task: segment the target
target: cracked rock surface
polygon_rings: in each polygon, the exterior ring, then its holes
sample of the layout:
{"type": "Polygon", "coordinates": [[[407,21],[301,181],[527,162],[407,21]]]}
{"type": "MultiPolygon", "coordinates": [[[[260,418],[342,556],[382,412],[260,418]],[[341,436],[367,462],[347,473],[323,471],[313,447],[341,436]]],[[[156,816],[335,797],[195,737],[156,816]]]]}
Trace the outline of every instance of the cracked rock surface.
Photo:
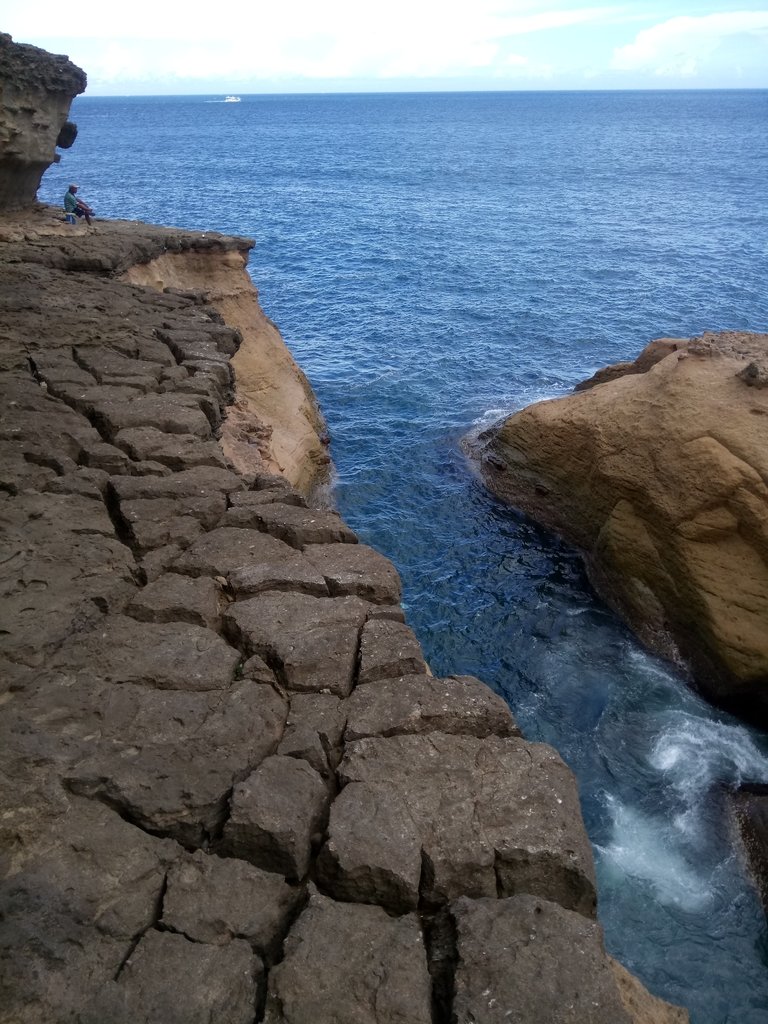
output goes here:
{"type": "Polygon", "coordinates": [[[0,248],[0,519],[3,529],[0,575],[6,617],[0,639],[0,855],[0,1018],[4,1024],[159,1022],[235,1024],[428,1024],[497,1019],[483,1007],[488,986],[501,1004],[525,993],[528,1021],[593,1022],[594,998],[615,1013],[614,1024],[683,1021],[686,1015],[652,1018],[660,1004],[611,966],[596,922],[593,866],[573,778],[553,749],[524,741],[502,700],[472,677],[433,678],[401,611],[398,574],[385,558],[361,544],[340,518],[268,471],[237,472],[218,444],[234,394],[230,363],[240,338],[194,288],[161,292],[117,279],[130,265],[149,263],[164,249],[225,259],[248,248],[246,241],[126,224],[70,236],[18,232],[0,248]],[[538,936],[510,977],[508,950],[528,929],[533,914],[538,936]]]}

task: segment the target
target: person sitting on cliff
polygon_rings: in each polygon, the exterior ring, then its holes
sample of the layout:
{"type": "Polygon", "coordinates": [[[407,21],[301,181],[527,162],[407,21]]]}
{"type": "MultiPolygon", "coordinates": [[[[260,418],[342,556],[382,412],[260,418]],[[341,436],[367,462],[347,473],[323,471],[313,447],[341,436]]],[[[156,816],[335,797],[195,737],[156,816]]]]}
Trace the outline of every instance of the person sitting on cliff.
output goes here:
{"type": "Polygon", "coordinates": [[[91,225],[91,217],[94,211],[85,201],[76,196],[79,186],[71,183],[64,197],[64,209],[66,214],[70,216],[73,215],[79,218],[84,217],[87,224],[91,225]]]}

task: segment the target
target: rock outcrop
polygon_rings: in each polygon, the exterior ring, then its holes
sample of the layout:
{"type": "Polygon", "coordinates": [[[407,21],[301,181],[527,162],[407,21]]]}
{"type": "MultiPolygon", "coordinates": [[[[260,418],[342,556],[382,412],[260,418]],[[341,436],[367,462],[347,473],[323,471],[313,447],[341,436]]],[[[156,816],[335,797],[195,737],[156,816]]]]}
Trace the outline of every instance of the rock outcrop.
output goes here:
{"type": "MultiPolygon", "coordinates": [[[[0,224],[0,582],[7,612],[0,635],[0,1017],[4,1024],[206,1024],[347,1024],[430,1024],[492,1020],[683,1024],[688,1014],[654,999],[606,955],[595,911],[594,869],[573,778],[553,749],[523,740],[506,705],[475,678],[434,679],[402,614],[398,573],[329,510],[316,508],[273,465],[301,478],[301,463],[315,464],[310,445],[291,453],[295,473],[256,435],[254,459],[221,449],[234,392],[233,357],[261,340],[269,351],[250,353],[265,366],[273,357],[277,338],[246,334],[255,299],[235,303],[234,324],[227,319],[230,270],[241,276],[249,241],[119,223],[84,231],[39,208],[0,224]],[[214,296],[198,287],[208,272],[217,283],[214,296]]],[[[283,392],[281,416],[310,399],[300,377],[283,392]]]]}
{"type": "Polygon", "coordinates": [[[56,158],[55,147],[70,148],[76,136],[77,129],[68,119],[72,99],[86,89],[86,74],[63,55],[54,55],[36,47],[15,43],[9,35],[0,32],[0,211],[23,208],[34,201],[43,173],[56,158]]]}
{"type": "Polygon", "coordinates": [[[400,607],[400,582],[391,564],[362,544],[335,512],[314,507],[266,462],[240,473],[218,444],[233,392],[232,358],[245,342],[202,292],[180,286],[167,292],[129,282],[131,260],[150,268],[161,246],[189,262],[242,259],[248,242],[118,223],[62,235],[60,220],[38,208],[26,221],[7,219],[1,255],[0,456],[4,548],[0,568],[6,615],[0,645],[3,714],[0,741],[3,867],[0,1005],[9,1024],[65,1021],[188,1022],[435,1021],[503,1018],[595,1020],[594,1005],[616,1023],[680,1022],[687,1016],[637,989],[631,1009],[596,924],[594,868],[573,778],[553,749],[523,740],[504,701],[471,677],[433,678],[400,607]],[[507,949],[532,928],[540,939],[511,967],[507,949]],[[500,940],[480,953],[487,933],[500,940]]]}
{"type": "Polygon", "coordinates": [[[232,251],[224,255],[209,251],[190,251],[160,254],[148,262],[133,265],[125,271],[124,280],[163,291],[167,288],[201,291],[229,325],[239,331],[243,341],[231,361],[238,387],[220,435],[221,448],[229,460],[238,470],[245,472],[263,469],[280,474],[301,491],[307,493],[328,475],[329,463],[325,425],[307,379],[293,359],[276,326],[266,317],[259,304],[257,291],[247,274],[245,253],[232,251]]]}
{"type": "Polygon", "coordinates": [[[698,687],[716,703],[763,724],[768,720],[768,394],[761,385],[768,360],[768,335],[730,332],[684,340],[664,339],[652,343],[635,362],[603,370],[575,395],[534,405],[504,420],[467,447],[478,456],[482,477],[494,493],[579,546],[597,590],[625,617],[641,639],[657,651],[691,668],[698,687]]]}

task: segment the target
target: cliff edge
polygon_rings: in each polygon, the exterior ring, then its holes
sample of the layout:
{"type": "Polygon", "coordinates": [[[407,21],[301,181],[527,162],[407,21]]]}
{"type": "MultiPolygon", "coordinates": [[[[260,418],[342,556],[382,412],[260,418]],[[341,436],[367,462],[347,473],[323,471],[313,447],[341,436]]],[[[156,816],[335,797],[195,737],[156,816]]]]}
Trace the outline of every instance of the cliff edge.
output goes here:
{"type": "MultiPolygon", "coordinates": [[[[34,208],[0,222],[0,581],[5,605],[0,645],[0,1020],[5,1024],[208,1024],[442,1024],[477,1021],[524,1024],[567,1019],[575,1024],[685,1024],[687,1014],[656,999],[606,954],[595,912],[594,870],[574,778],[553,749],[524,741],[504,701],[472,677],[433,678],[402,612],[398,574],[385,558],[364,546],[335,512],[313,507],[284,475],[269,473],[268,447],[240,463],[221,445],[236,385],[232,364],[245,347],[267,346],[249,355],[269,364],[277,341],[258,320],[243,277],[248,240],[121,223],[65,228],[54,211],[34,208]]],[[[295,469],[312,475],[312,453],[294,453],[295,469]]],[[[282,402],[309,400],[302,380],[282,402]]]]}
{"type": "Polygon", "coordinates": [[[398,573],[330,511],[313,507],[284,477],[260,471],[238,472],[217,442],[234,385],[230,364],[242,340],[201,291],[131,285],[128,261],[149,266],[161,247],[191,261],[239,258],[248,241],[119,223],[69,237],[41,230],[40,209],[26,231],[17,223],[0,249],[0,517],[3,540],[0,575],[4,598],[0,743],[2,902],[0,1018],[7,1024],[60,1021],[269,1023],[351,1022],[552,1021],[568,1007],[572,1020],[592,1024],[681,1024],[688,1015],[655,999],[606,955],[596,913],[594,869],[574,778],[553,749],[523,740],[504,701],[472,677],[433,678],[402,612],[398,573]]]}
{"type": "Polygon", "coordinates": [[[651,648],[691,668],[697,686],[716,703],[764,725],[768,719],[768,365],[768,335],[728,332],[691,339],[661,339],[650,344],[635,362],[605,369],[572,396],[536,404],[507,418],[467,446],[479,459],[482,477],[493,492],[580,547],[595,587],[651,648]]]}

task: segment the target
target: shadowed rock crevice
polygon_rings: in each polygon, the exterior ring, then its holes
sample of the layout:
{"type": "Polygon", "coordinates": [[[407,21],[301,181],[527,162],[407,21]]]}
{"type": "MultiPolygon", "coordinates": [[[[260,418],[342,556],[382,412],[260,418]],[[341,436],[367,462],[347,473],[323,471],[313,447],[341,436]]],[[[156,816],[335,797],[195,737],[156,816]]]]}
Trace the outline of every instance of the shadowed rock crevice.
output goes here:
{"type": "Polygon", "coordinates": [[[168,882],[168,877],[166,873],[163,879],[162,885],[155,904],[152,921],[143,929],[137,934],[131,943],[116,971],[113,980],[117,981],[126,965],[142,939],[150,929],[159,927],[163,912],[163,908],[168,882]]]}
{"type": "Polygon", "coordinates": [[[455,973],[458,960],[457,935],[455,920],[447,907],[428,914],[422,913],[422,924],[429,971],[432,982],[432,1024],[454,1024],[455,973]]]}

